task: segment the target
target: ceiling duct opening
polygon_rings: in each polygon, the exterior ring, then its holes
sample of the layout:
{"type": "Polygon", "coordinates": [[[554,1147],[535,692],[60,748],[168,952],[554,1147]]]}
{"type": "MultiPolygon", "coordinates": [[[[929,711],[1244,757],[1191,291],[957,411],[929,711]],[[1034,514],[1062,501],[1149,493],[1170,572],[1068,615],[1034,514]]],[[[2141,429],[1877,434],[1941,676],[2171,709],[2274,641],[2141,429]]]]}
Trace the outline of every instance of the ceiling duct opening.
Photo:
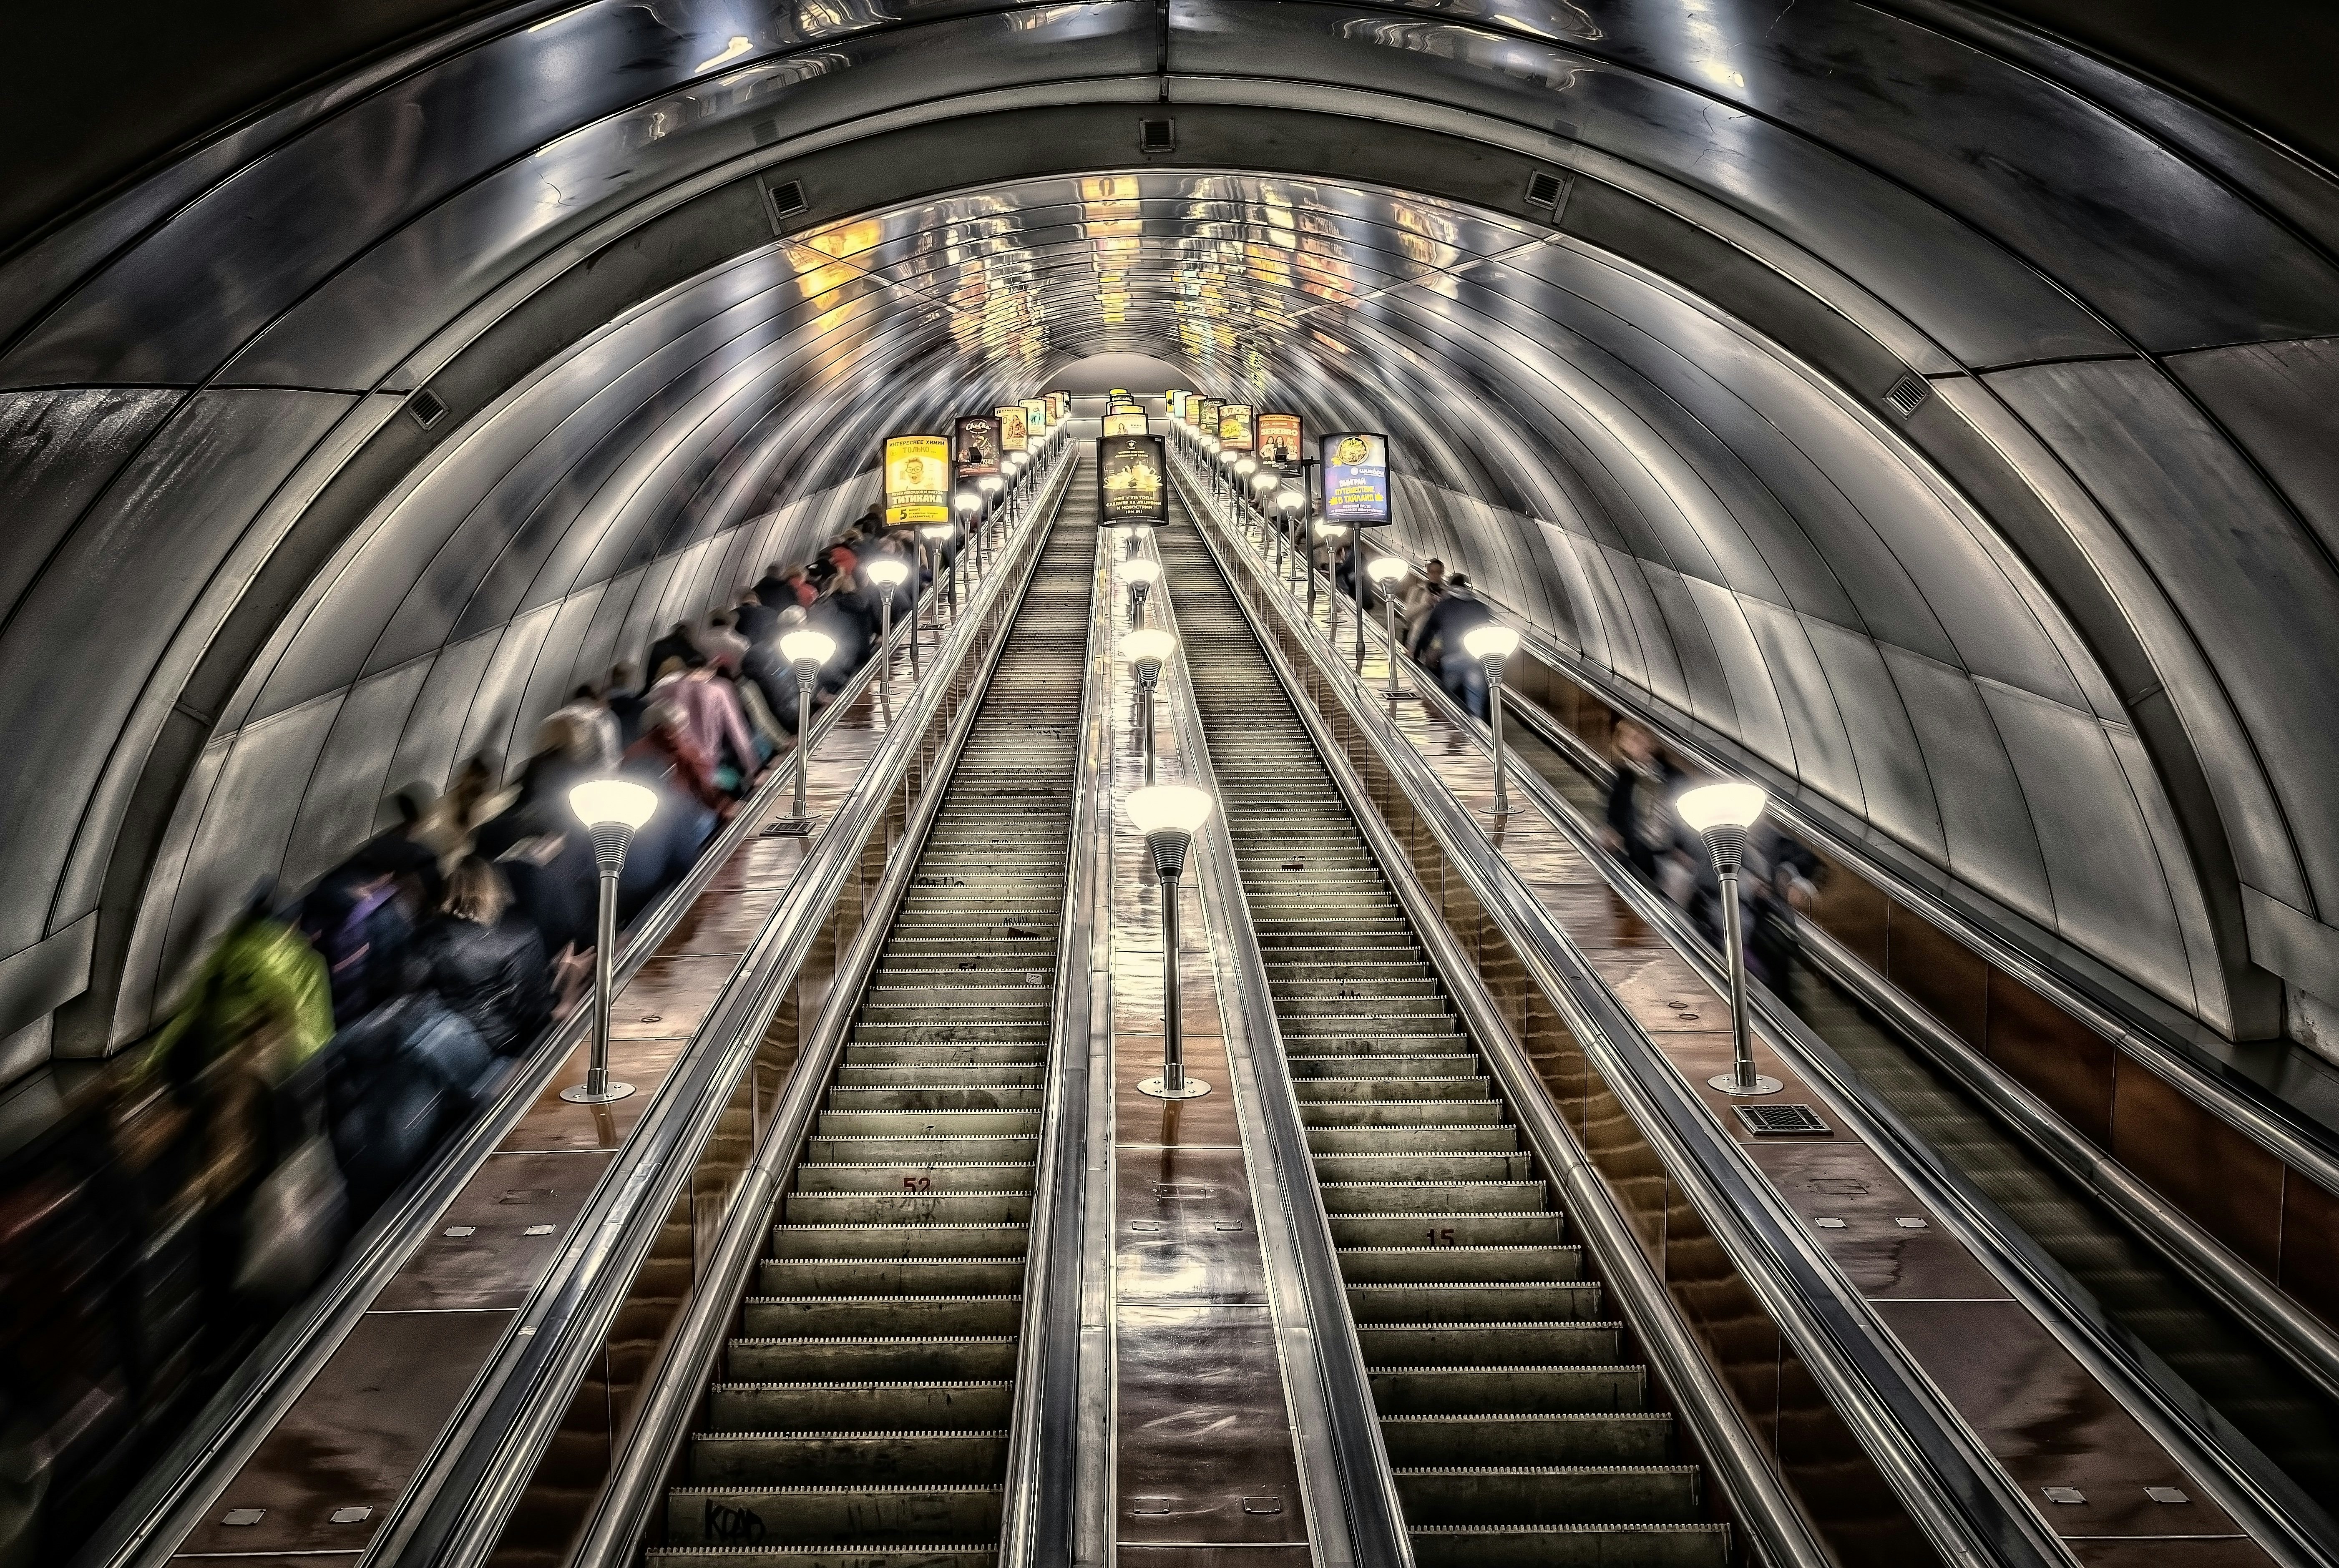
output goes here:
{"type": "Polygon", "coordinates": [[[1157,119],[1147,119],[1140,122],[1140,151],[1148,154],[1162,154],[1175,152],[1175,121],[1166,118],[1157,119]]]}

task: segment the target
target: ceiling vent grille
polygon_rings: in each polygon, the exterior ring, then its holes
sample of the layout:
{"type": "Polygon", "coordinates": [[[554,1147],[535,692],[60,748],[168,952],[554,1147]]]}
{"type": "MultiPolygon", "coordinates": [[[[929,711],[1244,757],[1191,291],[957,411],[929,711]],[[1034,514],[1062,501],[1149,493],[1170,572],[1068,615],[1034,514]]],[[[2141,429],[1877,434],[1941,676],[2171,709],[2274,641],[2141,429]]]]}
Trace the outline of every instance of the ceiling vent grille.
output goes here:
{"type": "Polygon", "coordinates": [[[1751,1133],[1760,1136],[1825,1134],[1831,1131],[1829,1125],[1809,1106],[1798,1104],[1738,1105],[1732,1107],[1751,1133]]]}
{"type": "Polygon", "coordinates": [[[1912,372],[1904,372],[1885,393],[1884,401],[1897,415],[1905,419],[1912,416],[1929,396],[1929,387],[1924,380],[1912,372]]]}
{"type": "Polygon", "coordinates": [[[440,423],[449,412],[448,405],[435,393],[426,388],[414,391],[406,401],[405,410],[419,428],[428,430],[440,423]]]}
{"type": "Polygon", "coordinates": [[[1528,205],[1548,209],[1555,207],[1564,188],[1561,175],[1548,171],[1537,171],[1532,174],[1528,182],[1525,200],[1528,205]]]}
{"type": "Polygon", "coordinates": [[[1148,154],[1161,154],[1174,152],[1176,144],[1174,121],[1166,118],[1141,120],[1140,124],[1140,151],[1148,154]]]}
{"type": "Polygon", "coordinates": [[[785,221],[801,214],[808,210],[809,202],[802,181],[790,180],[767,186],[767,198],[771,219],[776,232],[784,227],[785,221]]]}

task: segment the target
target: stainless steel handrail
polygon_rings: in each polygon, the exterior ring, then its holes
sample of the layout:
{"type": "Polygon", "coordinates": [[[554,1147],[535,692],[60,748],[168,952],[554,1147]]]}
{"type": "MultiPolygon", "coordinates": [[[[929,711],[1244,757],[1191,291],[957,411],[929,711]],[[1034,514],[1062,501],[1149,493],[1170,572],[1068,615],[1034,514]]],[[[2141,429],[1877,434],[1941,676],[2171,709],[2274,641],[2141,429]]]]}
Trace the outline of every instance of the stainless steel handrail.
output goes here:
{"type": "MultiPolygon", "coordinates": [[[[1626,1013],[1506,862],[1473,852],[1484,834],[1393,726],[1371,694],[1352,693],[1353,674],[1335,685],[1346,713],[1369,743],[1547,994],[1566,1012],[1584,1049],[1704,1218],[1711,1230],[1935,1548],[1954,1563],[2042,1565],[2071,1563],[2068,1550],[2045,1528],[1961,1419],[1855,1295],[1633,1020],[1626,1013]]],[[[1202,534],[1233,584],[1238,570],[1257,582],[1263,598],[1281,615],[1294,615],[1288,590],[1258,575],[1248,549],[1225,550],[1209,528],[1202,534]]],[[[1246,593],[1233,593],[1273,660],[1282,658],[1246,593]]],[[[1308,719],[1314,705],[1300,694],[1294,705],[1308,719]]],[[[1283,664],[1286,683],[1297,693],[1297,679],[1283,664]]]]}
{"type": "MultiPolygon", "coordinates": [[[[1222,967],[1232,971],[1230,991],[1240,1035],[1228,1039],[1230,1070],[1248,1080],[1233,1088],[1258,1208],[1258,1233],[1289,1401],[1316,1561],[1325,1568],[1409,1568],[1414,1558],[1338,1263],[1337,1242],[1318,1194],[1313,1162],[1226,815],[1214,811],[1201,830],[1206,852],[1197,857],[1202,891],[1218,914],[1222,967]]],[[[1192,694],[1189,651],[1180,637],[1159,686],[1181,697],[1170,703],[1180,764],[1214,800],[1219,798],[1206,735],[1192,694]]],[[[1175,597],[1166,577],[1154,591],[1169,627],[1175,628],[1175,597]]]]}
{"type": "MultiPolygon", "coordinates": [[[[73,1560],[73,1568],[156,1568],[170,1557],[367,1311],[371,1301],[435,1229],[436,1218],[543,1092],[590,1028],[589,1010],[580,1009],[542,1036],[508,1076],[493,1101],[425,1168],[399,1190],[352,1242],[333,1271],[248,1356],[236,1376],[195,1415],[189,1434],[160,1460],[73,1560]]],[[[655,902],[624,934],[613,980],[622,987],[672,932],[738,846],[755,833],[765,814],[789,791],[805,749],[800,746],[777,764],[740,813],[711,839],[690,873],[655,902]]],[[[877,666],[874,657],[845,684],[835,701],[814,721],[814,744],[871,691],[877,666]]],[[[907,624],[896,626],[887,654],[908,633],[907,624]]]]}
{"type": "Polygon", "coordinates": [[[1774,1568],[1833,1568],[1834,1561],[1816,1528],[1763,1455],[1761,1439],[1683,1323],[1617,1201],[1547,1096],[1539,1077],[1485,989],[1483,979],[1430,900],[1367,789],[1292,679],[1288,660],[1263,636],[1260,642],[1327,769],[1433,962],[1543,1169],[1554,1175],[1567,1200],[1569,1218],[1586,1237],[1629,1323],[1676,1396],[1738,1519],[1760,1544],[1759,1558],[1774,1568]]]}
{"type": "MultiPolygon", "coordinates": [[[[652,1390],[617,1454],[572,1563],[577,1568],[632,1563],[659,1497],[658,1484],[686,1438],[703,1391],[734,1321],[738,1298],[763,1250],[772,1206],[822,1103],[871,971],[883,951],[894,912],[915,873],[918,853],[948,789],[940,786],[925,792],[913,805],[858,931],[842,958],[806,1048],[784,1086],[765,1136],[741,1185],[668,1350],[652,1370],[652,1390]]],[[[983,668],[954,715],[932,765],[944,774],[964,747],[1009,636],[1006,627],[982,653],[983,668]]],[[[1039,553],[1036,544],[1022,577],[1008,580],[1018,604],[1029,590],[1039,553]]]]}
{"type": "MultiPolygon", "coordinates": [[[[889,742],[817,842],[667,1078],[572,1228],[572,1241],[530,1297],[361,1563],[451,1566],[484,1562],[533,1473],[537,1456],[551,1436],[689,1169],[686,1153],[702,1144],[727,1096],[709,1093],[711,1085],[731,1083],[755,1046],[775,984],[794,970],[824,918],[834,885],[850,865],[943,697],[947,674],[960,662],[992,601],[1031,563],[1011,556],[974,591],[901,715],[899,745],[889,742]]],[[[1036,557],[1034,513],[1027,512],[1013,543],[1022,556],[1036,557]]]]}

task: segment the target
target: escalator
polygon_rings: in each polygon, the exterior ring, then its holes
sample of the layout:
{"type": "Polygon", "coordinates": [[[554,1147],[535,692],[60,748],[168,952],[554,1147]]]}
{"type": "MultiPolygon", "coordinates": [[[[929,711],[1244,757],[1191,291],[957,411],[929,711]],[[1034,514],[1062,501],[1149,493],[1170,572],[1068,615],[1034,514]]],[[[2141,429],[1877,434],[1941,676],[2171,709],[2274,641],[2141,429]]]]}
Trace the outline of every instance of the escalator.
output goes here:
{"type": "MultiPolygon", "coordinates": [[[[2229,1310],[1998,1119],[1900,1031],[1873,1012],[1811,960],[1799,956],[1778,1000],[1859,1075],[1860,1082],[2087,1291],[2111,1321],[2133,1335],[2309,1497],[2327,1498],[2339,1474],[2339,1405],[2229,1310]]],[[[1604,821],[1606,788],[1574,757],[1525,723],[1509,729],[1515,762],[1539,776],[1590,824],[1604,821]]]]}
{"type": "Polygon", "coordinates": [[[1729,1558],[1728,1529],[1705,1514],[1700,1467],[1681,1462],[1673,1417],[1653,1405],[1647,1367],[1633,1361],[1624,1326],[1608,1315],[1603,1287],[1465,1031],[1439,976],[1200,540],[1180,521],[1157,536],[1188,670],[1249,908],[1384,1440],[1416,1558],[1422,1566],[1599,1563],[1605,1568],[1716,1568],[1729,1558]]]}
{"type": "Polygon", "coordinates": [[[646,1560],[676,1568],[783,1561],[801,1568],[992,1568],[1001,1536],[1027,1244],[1036,1181],[1075,774],[1093,539],[1091,489],[1075,478],[859,1001],[836,1074],[784,1187],[766,1246],[667,1495],[664,1543],[646,1560]]]}

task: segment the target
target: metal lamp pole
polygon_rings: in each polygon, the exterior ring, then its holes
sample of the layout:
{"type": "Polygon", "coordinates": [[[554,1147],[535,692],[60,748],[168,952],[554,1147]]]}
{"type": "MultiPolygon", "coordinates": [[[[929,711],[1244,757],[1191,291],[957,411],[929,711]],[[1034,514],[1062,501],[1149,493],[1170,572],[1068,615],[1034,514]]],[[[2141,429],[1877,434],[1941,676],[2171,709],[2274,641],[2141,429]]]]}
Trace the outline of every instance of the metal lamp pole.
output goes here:
{"type": "Polygon", "coordinates": [[[798,722],[793,816],[800,822],[807,819],[807,778],[812,748],[812,699],[819,670],[835,652],[835,641],[824,633],[801,628],[785,635],[779,640],[780,654],[793,666],[798,685],[798,722]]]}
{"type": "MultiPolygon", "coordinates": [[[[1388,665],[1387,697],[1393,704],[1404,695],[1399,689],[1399,648],[1395,627],[1395,594],[1397,582],[1405,577],[1409,569],[1403,560],[1393,555],[1382,555],[1376,557],[1367,569],[1367,574],[1379,591],[1384,606],[1388,665]]],[[[1361,634],[1362,607],[1360,604],[1359,626],[1361,634]]]]}
{"type": "Polygon", "coordinates": [[[598,896],[591,1048],[586,1082],[561,1090],[559,1098],[571,1103],[601,1104],[629,1097],[634,1086],[610,1080],[608,1061],[618,883],[631,836],[656,812],[656,794],[644,785],[621,779],[599,779],[577,784],[569,791],[570,808],[588,828],[598,870],[598,896]]]}
{"type": "Polygon", "coordinates": [[[1160,568],[1157,562],[1143,557],[1124,562],[1120,574],[1128,587],[1131,600],[1130,617],[1132,626],[1140,627],[1145,625],[1145,604],[1151,587],[1160,579],[1160,568]]]}
{"type": "MultiPolygon", "coordinates": [[[[1334,553],[1337,545],[1347,537],[1351,530],[1347,525],[1318,521],[1314,529],[1317,543],[1324,548],[1326,562],[1326,591],[1328,603],[1327,641],[1337,651],[1339,615],[1336,577],[1336,558],[1334,553]]],[[[1315,579],[1311,549],[1308,613],[1311,625],[1315,603],[1315,579]]]]}
{"type": "Polygon", "coordinates": [[[1161,1075],[1140,1081],[1139,1091],[1151,1097],[1175,1100],[1195,1098],[1209,1092],[1209,1084],[1184,1073],[1181,1038],[1179,915],[1180,878],[1193,835],[1209,815],[1212,804],[1208,793],[1190,785],[1156,784],[1132,792],[1126,804],[1133,823],[1145,836],[1162,890],[1164,939],[1164,1057],[1161,1075]]]}
{"type": "Polygon", "coordinates": [[[1504,663],[1521,640],[1516,630],[1490,622],[1466,634],[1462,640],[1465,652],[1483,664],[1488,684],[1490,725],[1494,742],[1495,780],[1494,815],[1505,815],[1511,813],[1506,789],[1506,762],[1503,736],[1501,685],[1504,663]]]}
{"type": "Polygon", "coordinates": [[[1725,952],[1728,970],[1732,1031],[1732,1070],[1709,1079],[1709,1087],[1733,1096],[1754,1096],[1779,1092],[1784,1086],[1780,1080],[1757,1072],[1752,1052],[1742,934],[1741,930],[1738,874],[1750,829],[1767,804],[1767,793],[1756,784],[1726,782],[1692,789],[1676,797],[1673,808],[1682,820],[1704,837],[1721,883],[1725,952]]]}
{"type": "Polygon", "coordinates": [[[982,531],[977,527],[976,517],[982,508],[981,498],[974,493],[962,491],[955,497],[954,504],[960,517],[960,527],[968,540],[968,547],[972,550],[974,568],[979,574],[982,567],[982,531]]]}
{"type": "Polygon", "coordinates": [[[1143,780],[1149,787],[1156,783],[1155,694],[1159,676],[1175,646],[1175,637],[1166,630],[1141,627],[1130,633],[1120,643],[1121,652],[1130,664],[1138,683],[1140,718],[1142,733],[1143,780]]]}
{"type": "MultiPolygon", "coordinates": [[[[869,580],[880,589],[881,635],[878,653],[881,706],[890,723],[890,633],[892,607],[895,592],[909,577],[909,568],[906,564],[890,556],[881,556],[873,559],[864,569],[869,580]]],[[[913,635],[912,641],[913,651],[915,641],[913,635]]]]}

